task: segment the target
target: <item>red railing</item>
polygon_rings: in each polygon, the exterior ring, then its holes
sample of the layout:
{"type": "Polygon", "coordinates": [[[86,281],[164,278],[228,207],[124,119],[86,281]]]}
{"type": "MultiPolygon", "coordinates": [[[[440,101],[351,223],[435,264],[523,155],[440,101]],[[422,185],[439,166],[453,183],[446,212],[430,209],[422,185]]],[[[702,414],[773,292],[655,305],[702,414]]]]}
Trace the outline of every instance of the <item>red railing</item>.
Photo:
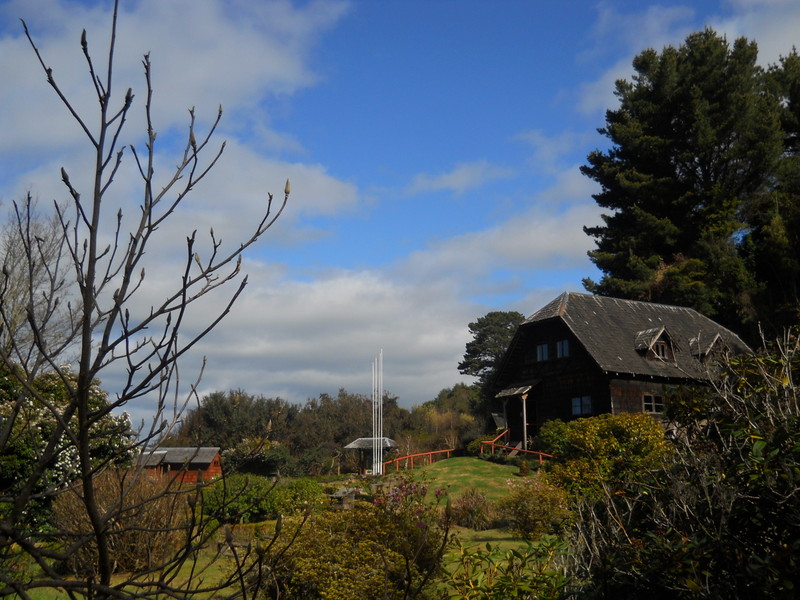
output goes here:
{"type": "Polygon", "coordinates": [[[406,461],[405,469],[413,469],[415,466],[415,458],[422,458],[422,464],[431,464],[433,461],[433,456],[446,453],[446,458],[450,458],[450,455],[455,449],[445,449],[447,450],[442,450],[419,453],[401,457],[384,462],[384,472],[388,466],[394,463],[396,472],[400,470],[400,463],[406,461]],[[428,462],[424,462],[426,458],[428,462]]]}
{"type": "Polygon", "coordinates": [[[509,430],[507,429],[491,440],[481,442],[481,455],[483,455],[486,448],[489,448],[490,454],[493,455],[496,449],[505,450],[510,452],[514,451],[518,453],[537,455],[540,465],[542,464],[544,458],[553,458],[553,456],[542,452],[519,448],[505,444],[501,444],[495,443],[501,438],[505,437],[508,442],[509,430]]]}
{"type": "Polygon", "coordinates": [[[506,429],[503,431],[493,439],[489,441],[481,441],[481,455],[483,453],[484,444],[492,446],[496,445],[497,440],[501,438],[505,438],[506,442],[509,442],[510,434],[510,429],[506,429]]]}

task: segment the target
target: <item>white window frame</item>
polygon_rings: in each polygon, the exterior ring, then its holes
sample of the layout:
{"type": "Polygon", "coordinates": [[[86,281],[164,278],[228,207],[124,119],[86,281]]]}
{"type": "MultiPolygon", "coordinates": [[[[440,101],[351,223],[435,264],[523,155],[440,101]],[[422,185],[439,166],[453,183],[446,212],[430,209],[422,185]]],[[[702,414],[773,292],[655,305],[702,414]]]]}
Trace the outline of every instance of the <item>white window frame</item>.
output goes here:
{"type": "Polygon", "coordinates": [[[643,402],[642,400],[643,413],[658,415],[663,414],[664,410],[664,400],[662,395],[658,394],[643,394],[643,402]]]}

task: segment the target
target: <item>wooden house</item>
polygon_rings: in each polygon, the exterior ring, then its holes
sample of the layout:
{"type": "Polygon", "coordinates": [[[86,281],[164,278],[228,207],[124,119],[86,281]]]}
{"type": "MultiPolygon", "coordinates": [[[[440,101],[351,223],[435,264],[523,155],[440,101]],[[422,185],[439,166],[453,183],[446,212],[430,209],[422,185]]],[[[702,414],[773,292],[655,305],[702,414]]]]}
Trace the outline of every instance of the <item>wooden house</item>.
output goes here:
{"type": "Polygon", "coordinates": [[[714,356],[722,352],[746,353],[750,349],[737,335],[694,310],[689,308],[565,292],[520,324],[496,371],[495,386],[496,406],[509,431],[511,441],[524,441],[535,435],[544,422],[554,419],[568,420],[607,413],[642,412],[657,415],[663,411],[665,392],[667,387],[707,380],[714,356]]]}
{"type": "Polygon", "coordinates": [[[182,483],[196,483],[200,481],[209,481],[222,475],[220,452],[219,447],[161,447],[153,449],[145,449],[139,457],[138,464],[152,473],[156,473],[177,478],[182,483]]]}

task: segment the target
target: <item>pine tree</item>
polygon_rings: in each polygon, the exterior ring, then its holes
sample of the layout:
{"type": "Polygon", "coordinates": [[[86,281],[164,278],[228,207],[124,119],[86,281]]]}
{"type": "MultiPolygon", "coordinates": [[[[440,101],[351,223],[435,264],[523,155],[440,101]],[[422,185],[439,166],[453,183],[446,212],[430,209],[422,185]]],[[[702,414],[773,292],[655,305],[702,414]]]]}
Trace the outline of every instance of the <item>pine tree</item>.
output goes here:
{"type": "Polygon", "coordinates": [[[795,50],[768,70],[768,82],[772,92],[780,100],[780,117],[784,136],[783,153],[773,173],[771,193],[760,196],[748,207],[747,216],[749,228],[743,244],[744,255],[759,284],[756,295],[760,325],[769,338],[781,333],[784,328],[797,325],[800,320],[800,57],[795,50]]]}
{"type": "Polygon", "coordinates": [[[587,290],[598,294],[690,306],[739,331],[757,319],[752,301],[757,282],[740,249],[747,231],[743,216],[768,192],[772,173],[783,147],[778,96],[769,92],[766,74],[757,64],[757,44],[740,37],[732,45],[710,29],[690,35],[681,46],[641,52],[633,61],[634,75],[631,81],[621,80],[615,85],[620,107],[606,112],[606,126],[598,131],[612,142],[609,150],[591,152],[582,173],[599,183],[602,189],[594,197],[599,206],[607,210],[601,226],[584,228],[598,246],[588,254],[603,273],[599,282],[584,280],[587,290]]]}

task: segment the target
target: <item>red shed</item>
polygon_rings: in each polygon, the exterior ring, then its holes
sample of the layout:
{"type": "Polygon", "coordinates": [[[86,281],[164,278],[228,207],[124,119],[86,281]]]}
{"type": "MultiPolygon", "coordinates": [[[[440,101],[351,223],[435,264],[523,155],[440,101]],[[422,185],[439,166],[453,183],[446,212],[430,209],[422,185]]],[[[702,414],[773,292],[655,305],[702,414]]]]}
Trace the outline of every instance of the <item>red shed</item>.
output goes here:
{"type": "Polygon", "coordinates": [[[137,462],[149,471],[167,474],[172,474],[183,483],[195,483],[199,481],[209,481],[222,475],[221,461],[219,447],[168,447],[164,448],[145,449],[137,462]]]}

